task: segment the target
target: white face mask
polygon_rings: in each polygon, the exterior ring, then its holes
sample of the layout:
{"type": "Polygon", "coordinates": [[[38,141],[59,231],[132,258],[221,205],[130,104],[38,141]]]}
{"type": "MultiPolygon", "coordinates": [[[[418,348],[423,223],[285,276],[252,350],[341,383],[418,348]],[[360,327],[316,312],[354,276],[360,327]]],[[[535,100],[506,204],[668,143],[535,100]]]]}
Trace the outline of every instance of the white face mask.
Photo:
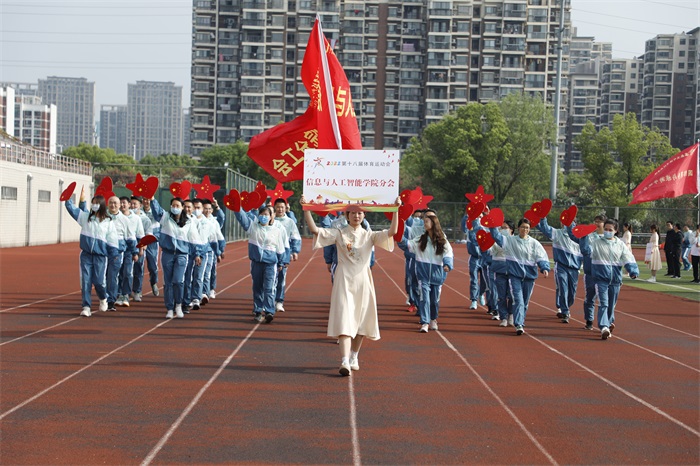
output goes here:
{"type": "Polygon", "coordinates": [[[506,228],[501,228],[500,231],[503,236],[511,236],[511,234],[510,229],[506,228]]]}
{"type": "Polygon", "coordinates": [[[611,239],[613,238],[615,233],[612,231],[604,231],[603,235],[605,239],[611,239]]]}
{"type": "Polygon", "coordinates": [[[91,206],[91,210],[94,212],[98,212],[100,210],[101,204],[92,204],[91,206]]]}
{"type": "Polygon", "coordinates": [[[175,215],[178,215],[182,213],[182,209],[180,208],[175,207],[171,207],[170,212],[175,215]]]}
{"type": "Polygon", "coordinates": [[[194,214],[196,217],[200,217],[202,214],[202,210],[200,209],[196,209],[194,210],[194,214]]]}

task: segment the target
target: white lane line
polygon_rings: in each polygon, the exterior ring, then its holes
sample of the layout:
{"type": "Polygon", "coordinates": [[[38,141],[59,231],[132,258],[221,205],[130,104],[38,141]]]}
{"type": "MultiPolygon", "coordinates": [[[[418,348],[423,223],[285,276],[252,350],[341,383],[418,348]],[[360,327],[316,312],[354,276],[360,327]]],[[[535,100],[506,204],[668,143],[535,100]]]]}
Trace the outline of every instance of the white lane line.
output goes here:
{"type": "Polygon", "coordinates": [[[260,326],[261,324],[257,323],[229,356],[223,362],[218,369],[199,391],[181,414],[150,452],[140,465],[149,465],[187,416],[197,404],[200,399],[221,373],[260,326]]]}
{"type": "MultiPolygon", "coordinates": [[[[635,343],[621,337],[617,334],[615,334],[615,338],[618,340],[631,345],[655,355],[661,358],[677,364],[692,370],[696,372],[700,373],[700,369],[694,367],[667,356],[635,343]]],[[[532,300],[529,302],[532,303],[543,308],[544,309],[556,314],[557,311],[553,309],[532,300]]],[[[581,324],[585,324],[584,322],[574,318],[570,317],[570,319],[581,324]]]]}
{"type": "Polygon", "coordinates": [[[98,358],[89,364],[67,376],[28,399],[0,415],[0,420],[11,414],[35,400],[79,374],[95,365],[115,353],[128,346],[154,331],[170,321],[165,319],[164,321],[126,343],[98,358]]]}
{"type": "Polygon", "coordinates": [[[28,334],[0,343],[0,346],[20,340],[39,333],[58,327],[76,320],[79,320],[83,317],[74,317],[74,318],[61,322],[52,326],[37,330],[28,334]]]}
{"type": "Polygon", "coordinates": [[[17,306],[0,310],[0,313],[8,312],[9,311],[26,307],[45,302],[53,300],[72,295],[77,294],[82,292],[79,290],[69,293],[55,296],[41,300],[36,301],[17,306]]]}
{"type": "Polygon", "coordinates": [[[353,379],[352,375],[348,379],[348,388],[350,409],[349,416],[351,431],[353,454],[353,466],[360,466],[361,462],[359,438],[357,426],[357,412],[353,379]]]}
{"type": "MultiPolygon", "coordinates": [[[[615,312],[646,322],[650,324],[654,325],[670,330],[698,339],[700,339],[700,335],[690,333],[671,327],[661,324],[657,322],[640,317],[634,314],[632,314],[619,310],[616,306],[615,312]]],[[[556,291],[554,289],[535,283],[535,285],[551,291],[556,291]]],[[[577,296],[575,299],[578,301],[584,302],[586,300],[577,296]]],[[[584,292],[585,295],[585,289],[584,292]]]]}
{"type": "Polygon", "coordinates": [[[564,358],[620,392],[667,419],[695,435],[700,438],[700,431],[699,431],[668,414],[659,408],[644,400],[606,378],[602,376],[586,366],[546,343],[538,338],[527,332],[525,334],[548,349],[564,358]]]}
{"type": "Polygon", "coordinates": [[[436,332],[442,339],[445,343],[458,357],[467,367],[482,385],[508,414],[524,433],[553,466],[558,464],[552,456],[527,428],[517,416],[503,401],[498,395],[485,381],[467,360],[438,329],[436,332]]]}
{"type": "MultiPolygon", "coordinates": [[[[155,458],[182,423],[187,416],[194,408],[204,394],[215,381],[253,334],[257,331],[261,324],[257,323],[251,330],[230,355],[224,361],[217,370],[203,386],[162,437],[145,458],[141,464],[143,466],[149,465],[155,458]]],[[[294,283],[310,263],[316,253],[314,253],[290,284],[286,287],[288,291],[294,283]]],[[[223,289],[225,290],[251,275],[248,274],[240,280],[223,289]]]]}

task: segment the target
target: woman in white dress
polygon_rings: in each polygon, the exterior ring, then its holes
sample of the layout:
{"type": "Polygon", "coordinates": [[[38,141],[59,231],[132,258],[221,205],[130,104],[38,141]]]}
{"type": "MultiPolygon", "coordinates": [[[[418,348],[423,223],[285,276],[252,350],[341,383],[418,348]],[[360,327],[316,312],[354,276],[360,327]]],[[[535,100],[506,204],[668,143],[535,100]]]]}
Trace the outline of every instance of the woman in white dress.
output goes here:
{"type": "Polygon", "coordinates": [[[645,262],[648,266],[651,272],[651,277],[646,281],[652,282],[656,282],[656,275],[657,271],[661,269],[662,265],[659,248],[659,238],[657,226],[654,224],[650,225],[651,234],[649,242],[651,244],[650,249],[651,249],[649,257],[645,258],[645,262]]]}
{"type": "MultiPolygon", "coordinates": [[[[358,354],[364,338],[378,341],[380,337],[377,314],[376,295],[370,267],[372,247],[376,246],[393,252],[394,244],[393,236],[398,232],[398,213],[394,212],[389,230],[377,231],[366,231],[361,225],[365,215],[361,209],[350,207],[345,214],[349,224],[341,229],[333,228],[318,228],[313,219],[310,211],[304,211],[304,218],[310,232],[314,235],[313,250],[331,245],[336,245],[338,261],[333,282],[327,336],[338,339],[341,355],[341,365],[338,373],[344,376],[350,375],[351,370],[359,370],[358,354]]],[[[401,200],[397,197],[396,205],[401,206],[401,200]]],[[[302,196],[301,203],[305,204],[307,200],[302,196]]]]}
{"type": "MultiPolygon", "coordinates": [[[[632,253],[632,246],[631,242],[632,238],[632,233],[633,231],[631,225],[626,222],[622,224],[623,233],[622,236],[622,243],[626,246],[630,253],[632,253]]],[[[625,270],[624,277],[629,278],[629,275],[625,270]]]]}

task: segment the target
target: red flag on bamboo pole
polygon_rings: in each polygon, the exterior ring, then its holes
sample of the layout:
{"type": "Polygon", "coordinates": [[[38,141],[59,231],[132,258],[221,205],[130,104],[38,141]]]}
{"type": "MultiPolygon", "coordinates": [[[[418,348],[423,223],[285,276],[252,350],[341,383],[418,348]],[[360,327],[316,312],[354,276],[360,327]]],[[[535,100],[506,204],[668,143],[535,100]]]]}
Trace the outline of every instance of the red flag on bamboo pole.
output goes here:
{"type": "Polygon", "coordinates": [[[686,194],[697,194],[700,190],[700,181],[698,153],[699,145],[696,143],[673,156],[658,167],[639,184],[632,194],[630,205],[665,198],[674,198],[686,194]]]}
{"type": "Polygon", "coordinates": [[[289,122],[278,125],[253,137],[249,145],[248,156],[280,182],[295,181],[303,178],[303,168],[304,150],[308,148],[337,149],[362,149],[359,131],[350,93],[349,83],[343,69],[322,32],[320,20],[317,18],[307,44],[301,71],[301,78],[310,97],[309,106],[304,114],[289,122]]]}

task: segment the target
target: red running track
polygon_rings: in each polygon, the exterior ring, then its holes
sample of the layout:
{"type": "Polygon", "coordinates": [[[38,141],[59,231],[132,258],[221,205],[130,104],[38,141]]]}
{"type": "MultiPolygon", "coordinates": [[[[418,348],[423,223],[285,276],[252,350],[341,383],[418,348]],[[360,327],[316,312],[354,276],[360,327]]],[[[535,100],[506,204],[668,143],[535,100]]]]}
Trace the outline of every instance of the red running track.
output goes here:
{"type": "Polygon", "coordinates": [[[700,307],[699,303],[622,286],[614,338],[604,341],[583,327],[581,301],[575,304],[572,323],[563,325],[554,315],[554,279],[538,279],[529,310],[525,335],[516,337],[512,328],[499,328],[482,309],[468,311],[467,253],[463,245],[455,245],[456,267],[443,287],[439,330],[419,335],[416,318],[404,310],[403,253],[378,251],[374,274],[378,297],[382,340],[366,342],[360,357],[361,370],[348,379],[337,376],[338,348],[325,334],[331,283],[320,251],[312,251],[307,239],[299,259],[289,270],[286,310],[269,325],[252,322],[249,269],[245,243],[231,244],[220,268],[218,299],[183,319],[165,320],[162,299],[148,295],[128,309],[79,318],[78,244],[0,250],[0,463],[5,464],[644,464],[700,464],[699,376],[700,372],[700,307]]]}

